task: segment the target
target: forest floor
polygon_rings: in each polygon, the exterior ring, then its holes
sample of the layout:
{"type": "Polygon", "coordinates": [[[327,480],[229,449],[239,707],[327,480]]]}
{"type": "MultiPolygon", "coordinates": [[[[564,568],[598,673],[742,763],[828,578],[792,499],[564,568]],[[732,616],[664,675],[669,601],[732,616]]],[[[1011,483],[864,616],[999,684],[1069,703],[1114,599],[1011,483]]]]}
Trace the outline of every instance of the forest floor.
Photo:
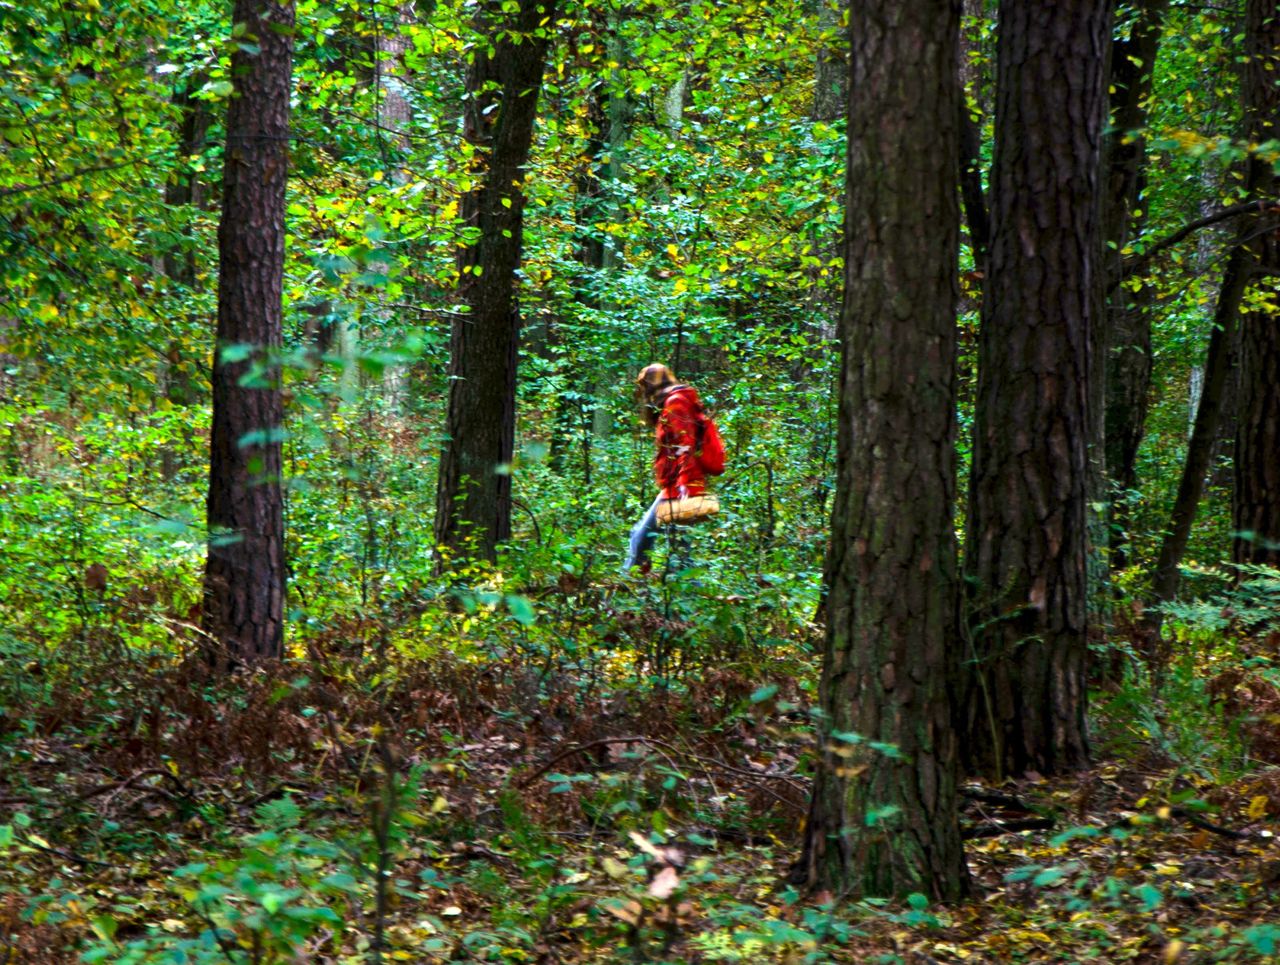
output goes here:
{"type": "Polygon", "coordinates": [[[803,895],[786,883],[805,815],[812,668],[804,649],[715,661],[664,685],[601,663],[580,674],[551,661],[534,670],[526,657],[416,659],[341,646],[339,630],[311,643],[309,658],[212,686],[195,660],[132,659],[107,646],[67,655],[79,671],[49,686],[42,703],[10,707],[0,719],[0,962],[447,962],[1254,962],[1280,959],[1280,766],[1280,713],[1280,689],[1245,669],[1173,673],[1159,700],[1132,683],[1100,691],[1093,705],[1098,764],[1072,777],[965,785],[965,821],[974,898],[949,908],[924,901],[835,903],[829,894],[803,895]]]}

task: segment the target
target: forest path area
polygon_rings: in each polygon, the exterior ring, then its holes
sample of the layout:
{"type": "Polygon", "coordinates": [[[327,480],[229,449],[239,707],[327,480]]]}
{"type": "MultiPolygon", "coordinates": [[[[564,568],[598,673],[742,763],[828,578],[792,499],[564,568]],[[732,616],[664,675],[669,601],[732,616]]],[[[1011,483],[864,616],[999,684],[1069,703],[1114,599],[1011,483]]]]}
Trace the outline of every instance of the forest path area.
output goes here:
{"type": "MultiPolygon", "coordinates": [[[[1274,893],[1280,882],[1280,766],[1233,773],[1213,748],[1231,735],[1170,707],[1157,737],[1146,735],[1133,688],[1098,693],[1099,725],[1111,757],[1072,777],[964,785],[963,818],[974,897],[949,907],[927,901],[831,903],[831,894],[805,895],[788,883],[805,815],[812,751],[811,706],[786,654],[774,660],[773,675],[707,670],[658,686],[631,678],[585,684],[567,665],[540,676],[522,663],[436,661],[385,668],[380,685],[354,677],[355,665],[330,656],[307,670],[284,664],[206,688],[193,664],[161,668],[115,664],[94,703],[55,705],[6,735],[0,799],[0,932],[13,962],[138,961],[344,962],[391,961],[672,962],[1169,962],[1266,960],[1280,940],[1274,893]],[[1159,748],[1189,727],[1203,757],[1178,763],[1159,748]]],[[[1225,699],[1254,702],[1234,736],[1265,754],[1277,750],[1280,693],[1238,673],[1217,682],[1225,699]]]]}

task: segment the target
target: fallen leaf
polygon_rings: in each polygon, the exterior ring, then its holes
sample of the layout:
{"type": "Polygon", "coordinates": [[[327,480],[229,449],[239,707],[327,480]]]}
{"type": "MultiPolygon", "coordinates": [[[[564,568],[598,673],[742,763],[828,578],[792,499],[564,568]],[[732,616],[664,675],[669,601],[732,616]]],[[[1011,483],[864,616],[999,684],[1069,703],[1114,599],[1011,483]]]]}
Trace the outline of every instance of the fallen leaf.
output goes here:
{"type": "Polygon", "coordinates": [[[624,903],[613,901],[604,903],[601,907],[608,913],[633,926],[637,924],[642,913],[642,906],[637,902],[633,900],[624,903]]]}

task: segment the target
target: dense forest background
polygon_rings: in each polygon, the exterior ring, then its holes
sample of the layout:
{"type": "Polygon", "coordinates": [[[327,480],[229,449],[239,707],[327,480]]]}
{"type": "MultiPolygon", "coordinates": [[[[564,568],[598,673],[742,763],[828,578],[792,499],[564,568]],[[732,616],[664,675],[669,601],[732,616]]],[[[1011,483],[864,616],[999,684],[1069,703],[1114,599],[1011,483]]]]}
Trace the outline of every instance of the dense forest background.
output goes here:
{"type": "Polygon", "coordinates": [[[1280,878],[1280,327],[1275,290],[1279,8],[1267,2],[935,2],[492,0],[411,2],[41,0],[0,9],[0,955],[17,962],[558,961],[1264,961],[1280,950],[1272,892],[1280,878]],[[719,515],[692,529],[693,568],[660,561],[651,579],[618,576],[629,528],[654,498],[652,433],[638,414],[632,379],[656,360],[699,388],[730,453],[719,515]],[[1023,621],[1047,580],[1063,614],[1023,621]],[[860,562],[867,544],[903,554],[891,571],[860,562]],[[865,279],[913,278],[884,293],[865,279]]]}

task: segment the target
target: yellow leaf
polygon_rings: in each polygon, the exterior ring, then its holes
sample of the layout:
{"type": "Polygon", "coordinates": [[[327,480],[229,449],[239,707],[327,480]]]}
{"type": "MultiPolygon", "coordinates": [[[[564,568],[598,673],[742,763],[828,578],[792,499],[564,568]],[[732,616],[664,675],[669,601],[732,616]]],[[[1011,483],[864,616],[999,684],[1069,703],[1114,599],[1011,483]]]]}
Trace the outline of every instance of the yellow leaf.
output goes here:
{"type": "Polygon", "coordinates": [[[602,867],[608,876],[615,879],[626,878],[629,872],[627,866],[613,857],[606,856],[602,860],[602,867]]]}
{"type": "Polygon", "coordinates": [[[688,282],[682,278],[676,280],[674,287],[675,293],[685,292],[688,288],[688,282]]]}
{"type": "Polygon", "coordinates": [[[674,243],[666,245],[666,252],[673,258],[677,258],[679,255],[679,249],[674,243]]]}
{"type": "Polygon", "coordinates": [[[437,814],[447,810],[449,806],[447,799],[442,795],[437,795],[431,806],[431,814],[437,814]]]}
{"type": "Polygon", "coordinates": [[[1266,816],[1269,801],[1266,795],[1258,795],[1251,799],[1247,812],[1247,817],[1251,820],[1259,820],[1266,816]]]}

